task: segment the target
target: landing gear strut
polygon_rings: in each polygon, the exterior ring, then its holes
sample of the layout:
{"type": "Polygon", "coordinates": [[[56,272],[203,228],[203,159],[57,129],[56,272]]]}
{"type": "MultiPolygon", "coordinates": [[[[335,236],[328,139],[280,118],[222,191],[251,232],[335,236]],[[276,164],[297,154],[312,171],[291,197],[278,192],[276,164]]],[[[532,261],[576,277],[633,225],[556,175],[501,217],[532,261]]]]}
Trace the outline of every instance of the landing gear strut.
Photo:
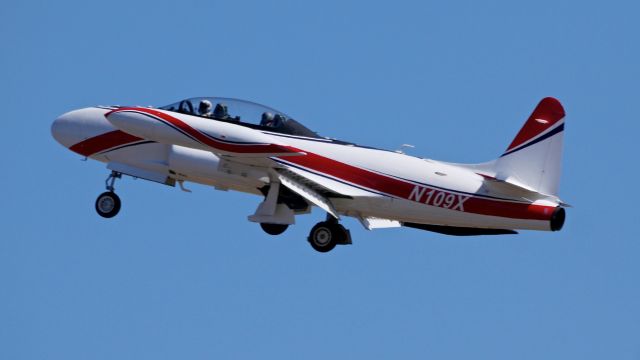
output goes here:
{"type": "Polygon", "coordinates": [[[323,253],[331,251],[336,245],[351,244],[350,232],[340,224],[338,223],[336,219],[327,217],[328,219],[315,225],[310,232],[308,239],[309,243],[315,250],[323,253]]]}
{"type": "Polygon", "coordinates": [[[121,207],[121,202],[119,196],[113,191],[115,190],[114,186],[116,178],[121,178],[122,174],[114,171],[113,170],[105,182],[107,191],[99,195],[95,203],[95,209],[99,215],[105,218],[111,218],[118,214],[121,207]]]}

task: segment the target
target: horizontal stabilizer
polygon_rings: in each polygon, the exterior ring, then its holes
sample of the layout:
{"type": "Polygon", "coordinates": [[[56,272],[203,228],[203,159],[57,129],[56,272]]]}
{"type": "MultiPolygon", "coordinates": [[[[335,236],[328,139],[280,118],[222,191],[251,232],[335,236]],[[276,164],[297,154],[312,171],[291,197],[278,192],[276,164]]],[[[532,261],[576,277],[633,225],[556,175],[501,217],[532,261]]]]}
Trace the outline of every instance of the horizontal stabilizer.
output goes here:
{"type": "Polygon", "coordinates": [[[507,196],[514,199],[534,202],[540,200],[547,200],[558,204],[560,201],[557,196],[549,195],[540,193],[529,187],[523,184],[516,183],[513,179],[501,180],[481,173],[477,173],[484,178],[483,186],[484,190],[487,194],[493,194],[499,196],[507,196]]]}
{"type": "Polygon", "coordinates": [[[364,227],[368,230],[383,228],[396,228],[402,226],[400,222],[396,220],[372,217],[358,217],[358,219],[364,227]]]}

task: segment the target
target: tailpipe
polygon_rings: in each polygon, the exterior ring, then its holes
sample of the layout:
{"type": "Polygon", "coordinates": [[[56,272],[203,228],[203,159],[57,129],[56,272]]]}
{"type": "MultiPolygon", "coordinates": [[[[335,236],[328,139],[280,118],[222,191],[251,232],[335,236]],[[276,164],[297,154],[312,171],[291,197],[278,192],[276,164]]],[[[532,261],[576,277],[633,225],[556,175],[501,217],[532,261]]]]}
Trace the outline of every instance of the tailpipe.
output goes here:
{"type": "Polygon", "coordinates": [[[552,214],[550,221],[551,232],[552,231],[557,231],[561,230],[564,224],[566,216],[566,212],[564,208],[562,207],[556,207],[552,214]]]}

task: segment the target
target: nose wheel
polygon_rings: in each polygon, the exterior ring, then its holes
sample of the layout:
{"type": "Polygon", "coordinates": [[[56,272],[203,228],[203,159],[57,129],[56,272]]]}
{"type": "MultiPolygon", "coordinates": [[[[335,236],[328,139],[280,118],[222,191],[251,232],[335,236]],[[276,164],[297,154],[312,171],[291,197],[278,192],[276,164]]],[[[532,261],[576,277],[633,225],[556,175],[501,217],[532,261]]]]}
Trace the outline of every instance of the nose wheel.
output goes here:
{"type": "Polygon", "coordinates": [[[95,203],[95,208],[97,213],[102,217],[107,218],[111,218],[117,215],[120,210],[121,206],[121,201],[118,195],[114,192],[115,190],[114,186],[116,178],[121,178],[122,174],[117,172],[113,171],[109,176],[105,182],[107,191],[99,195],[95,203]]]}
{"type": "Polygon", "coordinates": [[[111,218],[118,214],[121,207],[121,203],[120,199],[118,195],[111,191],[107,191],[99,195],[96,201],[95,206],[97,213],[101,216],[105,218],[111,218]]]}

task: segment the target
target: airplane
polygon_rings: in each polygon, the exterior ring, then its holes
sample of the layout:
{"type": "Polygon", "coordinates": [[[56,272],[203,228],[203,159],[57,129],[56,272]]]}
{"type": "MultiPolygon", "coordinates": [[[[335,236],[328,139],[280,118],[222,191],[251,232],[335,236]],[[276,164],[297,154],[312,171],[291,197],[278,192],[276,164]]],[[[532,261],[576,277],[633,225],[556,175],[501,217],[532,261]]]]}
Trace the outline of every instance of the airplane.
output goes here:
{"type": "Polygon", "coordinates": [[[239,99],[212,97],[194,97],[161,107],[141,106],[96,106],[70,111],[57,118],[50,128],[56,141],[83,157],[103,162],[111,172],[106,181],[106,191],[98,196],[94,209],[104,218],[113,218],[121,208],[121,200],[115,192],[115,181],[125,175],[179,188],[190,193],[183,183],[190,182],[212,186],[218,190],[232,190],[258,195],[262,200],[248,220],[259,224],[268,235],[279,235],[295,223],[295,216],[310,213],[314,205],[327,213],[326,218],[311,229],[307,241],[318,252],[328,252],[336,246],[352,243],[350,231],[340,224],[341,217],[354,217],[367,229],[407,227],[456,236],[516,234],[516,230],[560,231],[565,221],[565,204],[558,196],[564,128],[565,110],[557,99],[549,97],[542,99],[504,152],[496,160],[475,164],[451,163],[408,155],[400,150],[394,151],[365,146],[321,136],[284,113],[263,105],[239,99]]]}

